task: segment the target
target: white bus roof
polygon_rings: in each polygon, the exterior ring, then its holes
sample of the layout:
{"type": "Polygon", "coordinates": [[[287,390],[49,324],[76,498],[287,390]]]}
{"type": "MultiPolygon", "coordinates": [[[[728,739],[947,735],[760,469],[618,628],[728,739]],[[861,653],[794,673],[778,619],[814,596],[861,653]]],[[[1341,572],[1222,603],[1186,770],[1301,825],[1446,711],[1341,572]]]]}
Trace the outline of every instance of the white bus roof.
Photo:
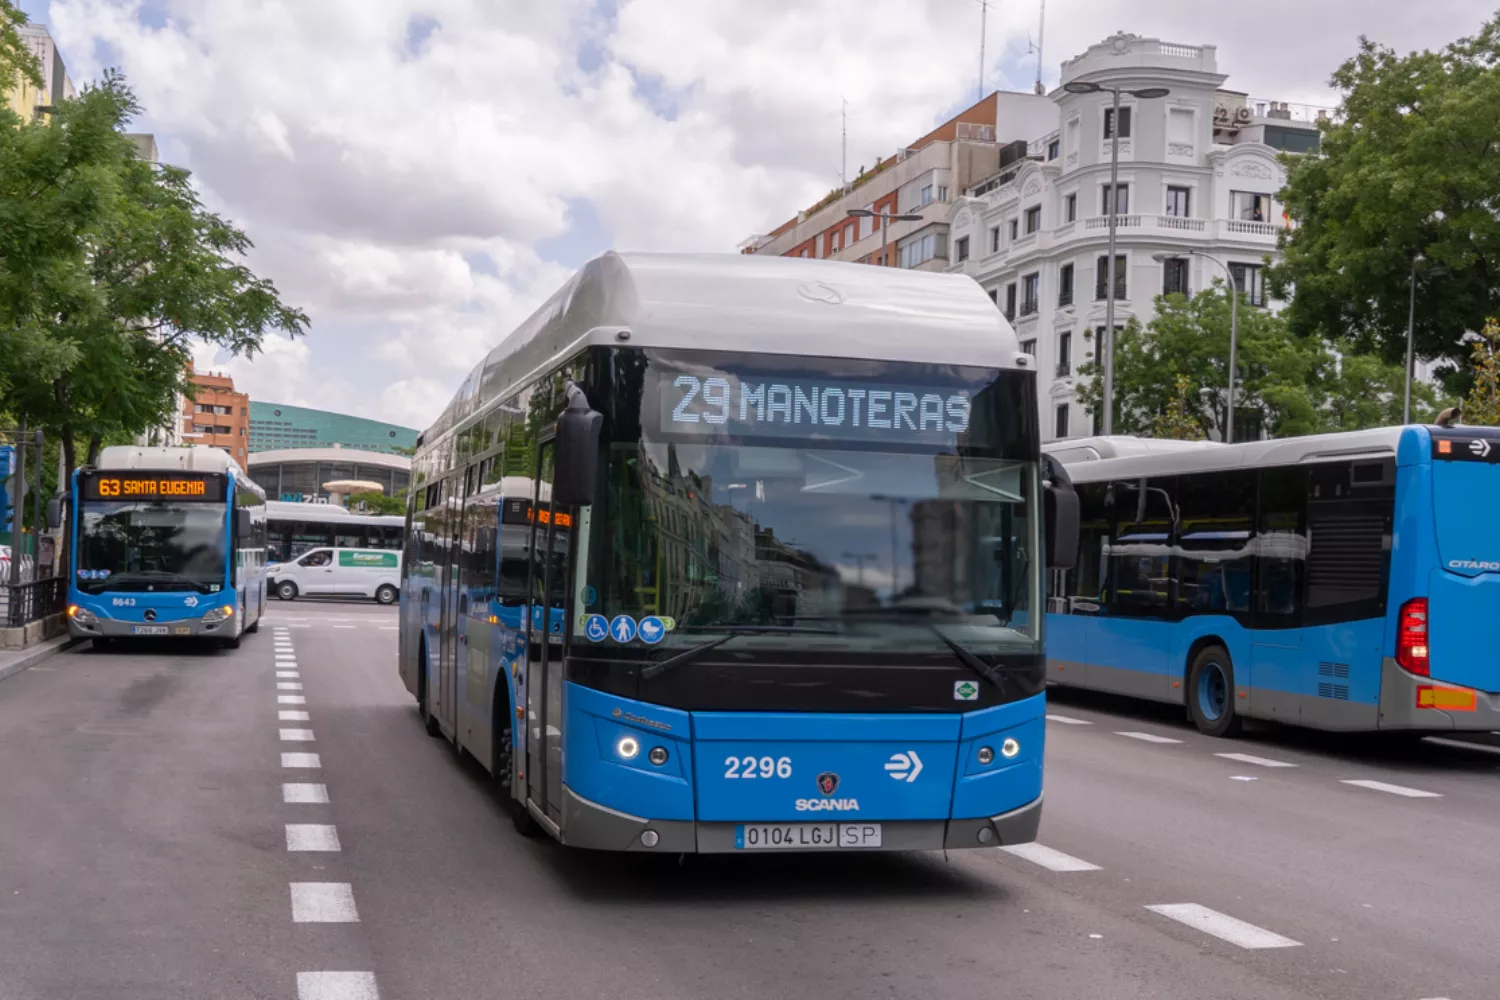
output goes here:
{"type": "Polygon", "coordinates": [[[418,440],[430,446],[443,432],[506,397],[583,348],[596,345],[691,349],[1025,369],[1034,362],[1020,352],[1016,334],[976,281],[963,275],[798,258],[732,254],[657,254],[608,252],[590,261],[472,370],[446,409],[418,440]]]}
{"type": "Polygon", "coordinates": [[[1394,458],[1404,426],[1261,441],[1230,445],[1213,442],[1186,442],[1117,436],[1056,441],[1043,446],[1043,451],[1060,459],[1075,482],[1296,465],[1340,460],[1394,458]]]}
{"type": "Polygon", "coordinates": [[[342,506],[331,504],[305,503],[267,500],[267,520],[299,520],[316,523],[353,523],[386,525],[404,525],[406,519],[400,515],[376,515],[353,512],[342,506]]]}
{"type": "Polygon", "coordinates": [[[228,453],[212,447],[196,445],[187,447],[136,446],[111,446],[102,449],[94,469],[109,471],[120,470],[185,471],[225,473],[232,470],[240,480],[249,478],[228,453]]]}

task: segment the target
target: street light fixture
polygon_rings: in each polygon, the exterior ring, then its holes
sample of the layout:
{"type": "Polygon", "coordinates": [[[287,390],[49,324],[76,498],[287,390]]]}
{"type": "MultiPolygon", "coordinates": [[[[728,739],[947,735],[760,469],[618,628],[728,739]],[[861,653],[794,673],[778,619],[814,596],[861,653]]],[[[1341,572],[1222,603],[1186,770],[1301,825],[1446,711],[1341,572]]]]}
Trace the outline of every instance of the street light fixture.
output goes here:
{"type": "Polygon", "coordinates": [[[1112,434],[1114,390],[1114,356],[1117,218],[1118,214],[1118,163],[1120,123],[1120,100],[1122,93],[1140,99],[1155,99],[1167,96],[1171,91],[1165,87],[1150,87],[1135,89],[1112,87],[1089,81],[1076,80],[1063,84],[1064,92],[1080,95],[1110,92],[1113,99],[1110,133],[1111,147],[1111,167],[1108,206],[1108,244],[1105,330],[1098,348],[1103,355],[1104,380],[1102,429],[1105,436],[1112,434]]]}
{"type": "MultiPolygon", "coordinates": [[[[1414,324],[1416,288],[1415,283],[1420,264],[1429,264],[1422,255],[1418,254],[1412,260],[1410,276],[1409,297],[1409,312],[1406,336],[1406,352],[1403,409],[1403,425],[1410,423],[1412,381],[1414,376],[1414,324]]],[[[1430,276],[1440,276],[1448,273],[1447,268],[1441,266],[1433,265],[1421,267],[1422,274],[1430,276]]]]}
{"type": "Polygon", "coordinates": [[[1188,256],[1198,256],[1217,264],[1225,273],[1227,283],[1226,288],[1231,300],[1231,315],[1230,348],[1228,367],[1228,389],[1225,443],[1232,444],[1234,440],[1234,414],[1237,368],[1237,310],[1239,293],[1228,265],[1217,257],[1197,250],[1190,250],[1178,253],[1165,252],[1153,254],[1153,260],[1162,263],[1174,260],[1183,260],[1188,256]]]}
{"type": "Polygon", "coordinates": [[[925,218],[922,214],[912,213],[899,214],[878,212],[868,209],[849,209],[846,214],[851,217],[862,218],[866,217],[879,219],[881,224],[882,243],[881,266],[889,266],[887,254],[887,227],[889,222],[896,221],[921,221],[925,218]]]}

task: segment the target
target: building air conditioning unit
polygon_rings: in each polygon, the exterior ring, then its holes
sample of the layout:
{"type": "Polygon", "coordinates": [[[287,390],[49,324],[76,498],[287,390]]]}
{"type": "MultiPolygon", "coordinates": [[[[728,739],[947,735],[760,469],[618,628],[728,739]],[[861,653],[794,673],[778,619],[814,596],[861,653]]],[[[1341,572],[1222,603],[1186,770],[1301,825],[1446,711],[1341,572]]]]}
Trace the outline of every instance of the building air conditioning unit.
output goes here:
{"type": "Polygon", "coordinates": [[[1234,116],[1235,123],[1240,125],[1247,124],[1252,120],[1252,113],[1250,108],[1246,106],[1242,106],[1236,109],[1234,116]]]}
{"type": "Polygon", "coordinates": [[[1213,117],[1215,124],[1222,124],[1226,123],[1230,120],[1231,114],[1230,110],[1227,106],[1220,104],[1215,107],[1213,117]]]}

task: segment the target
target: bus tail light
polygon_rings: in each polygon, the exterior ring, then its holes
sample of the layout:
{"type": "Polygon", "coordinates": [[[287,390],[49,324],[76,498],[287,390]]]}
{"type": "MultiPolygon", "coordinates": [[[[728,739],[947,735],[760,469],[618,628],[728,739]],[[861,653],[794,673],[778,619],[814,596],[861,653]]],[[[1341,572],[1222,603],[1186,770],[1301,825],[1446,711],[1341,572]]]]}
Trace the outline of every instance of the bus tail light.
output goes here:
{"type": "Polygon", "coordinates": [[[1429,650],[1428,603],[1427,598],[1414,598],[1404,603],[1399,611],[1396,659],[1401,667],[1411,673],[1423,676],[1430,676],[1429,650]]]}

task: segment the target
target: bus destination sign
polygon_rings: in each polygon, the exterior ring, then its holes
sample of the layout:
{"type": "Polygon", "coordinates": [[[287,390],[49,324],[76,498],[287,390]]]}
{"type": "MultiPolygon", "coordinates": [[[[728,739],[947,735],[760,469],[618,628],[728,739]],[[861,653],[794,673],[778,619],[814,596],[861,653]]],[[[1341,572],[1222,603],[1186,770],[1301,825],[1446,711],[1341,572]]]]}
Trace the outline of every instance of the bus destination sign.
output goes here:
{"type": "Polygon", "coordinates": [[[700,436],[730,435],[757,438],[796,438],[946,444],[969,428],[972,393],[965,388],[866,383],[829,379],[799,379],[721,374],[664,374],[660,382],[659,428],[662,432],[700,436]]]}
{"type": "Polygon", "coordinates": [[[224,486],[222,477],[206,474],[163,472],[135,472],[125,473],[97,472],[82,476],[81,489],[83,500],[133,501],[213,502],[223,500],[224,486]]]}

